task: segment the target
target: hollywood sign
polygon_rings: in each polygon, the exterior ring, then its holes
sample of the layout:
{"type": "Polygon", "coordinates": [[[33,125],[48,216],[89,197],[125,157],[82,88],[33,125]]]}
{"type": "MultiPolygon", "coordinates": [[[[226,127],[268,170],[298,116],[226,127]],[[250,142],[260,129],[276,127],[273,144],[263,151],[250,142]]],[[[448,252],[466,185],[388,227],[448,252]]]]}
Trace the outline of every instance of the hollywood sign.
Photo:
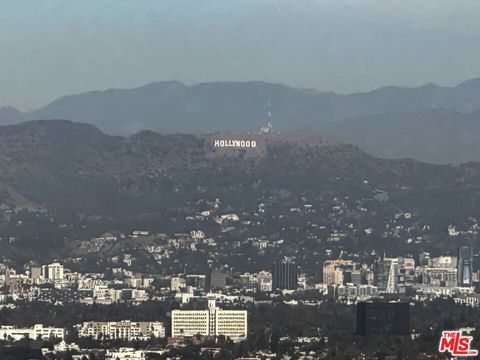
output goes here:
{"type": "Polygon", "coordinates": [[[257,142],[254,140],[239,140],[231,139],[225,140],[215,139],[214,142],[214,147],[219,147],[223,148],[224,147],[245,148],[253,148],[257,147],[257,142]]]}

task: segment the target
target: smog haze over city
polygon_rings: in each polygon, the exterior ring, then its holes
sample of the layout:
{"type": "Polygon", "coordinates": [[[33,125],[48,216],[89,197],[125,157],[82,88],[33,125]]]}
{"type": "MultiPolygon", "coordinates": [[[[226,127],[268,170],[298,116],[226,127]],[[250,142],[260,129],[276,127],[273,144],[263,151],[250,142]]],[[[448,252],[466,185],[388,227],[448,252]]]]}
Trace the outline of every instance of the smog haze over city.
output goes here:
{"type": "Polygon", "coordinates": [[[215,359],[439,359],[477,356],[480,348],[480,18],[480,2],[472,0],[81,0],[0,0],[0,359],[86,360],[215,359]]]}

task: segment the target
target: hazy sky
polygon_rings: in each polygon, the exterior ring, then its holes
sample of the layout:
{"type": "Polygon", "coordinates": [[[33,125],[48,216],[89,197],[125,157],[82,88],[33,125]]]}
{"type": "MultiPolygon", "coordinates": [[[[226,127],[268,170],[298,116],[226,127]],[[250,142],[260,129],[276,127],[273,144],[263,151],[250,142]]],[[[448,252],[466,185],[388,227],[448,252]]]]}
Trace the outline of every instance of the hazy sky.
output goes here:
{"type": "Polygon", "coordinates": [[[34,109],[63,95],[98,89],[133,87],[160,80],[178,80],[189,84],[217,80],[260,80],[345,93],[366,90],[391,84],[411,86],[431,82],[450,86],[469,78],[480,77],[480,0],[144,0],[0,0],[0,105],[12,105],[23,110],[34,109]]]}

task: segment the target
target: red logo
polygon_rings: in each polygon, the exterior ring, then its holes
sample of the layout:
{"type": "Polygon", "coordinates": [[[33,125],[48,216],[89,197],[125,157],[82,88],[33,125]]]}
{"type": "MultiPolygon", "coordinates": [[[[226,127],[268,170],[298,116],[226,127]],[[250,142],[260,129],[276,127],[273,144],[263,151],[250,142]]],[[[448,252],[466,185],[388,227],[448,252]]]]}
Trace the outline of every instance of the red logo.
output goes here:
{"type": "Polygon", "coordinates": [[[474,338],[470,336],[462,336],[462,331],[443,331],[442,334],[439,345],[439,352],[444,353],[448,351],[452,356],[477,356],[479,351],[471,348],[471,342],[474,338]]]}

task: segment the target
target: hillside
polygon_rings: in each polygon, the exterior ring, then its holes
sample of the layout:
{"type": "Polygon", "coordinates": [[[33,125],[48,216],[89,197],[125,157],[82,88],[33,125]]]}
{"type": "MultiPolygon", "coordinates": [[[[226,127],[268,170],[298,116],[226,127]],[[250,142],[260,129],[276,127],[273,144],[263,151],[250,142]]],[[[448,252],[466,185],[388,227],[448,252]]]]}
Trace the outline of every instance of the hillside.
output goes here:
{"type": "MultiPolygon", "coordinates": [[[[398,201],[412,201],[417,203],[418,199],[410,198],[411,194],[420,192],[424,197],[433,191],[442,195],[435,201],[443,201],[457,193],[469,196],[469,204],[476,198],[480,175],[480,167],[474,163],[456,167],[424,164],[411,160],[383,160],[370,156],[352,145],[308,140],[282,135],[267,140],[265,150],[253,156],[245,156],[247,150],[219,153],[209,145],[212,137],[199,137],[192,135],[163,135],[150,131],[143,131],[129,137],[107,135],[91,125],[62,121],[33,121],[15,125],[0,127],[0,184],[14,191],[23,199],[44,208],[53,209],[59,213],[82,213],[117,216],[136,215],[181,207],[204,198],[218,197],[227,198],[237,205],[255,202],[257,198],[276,189],[295,194],[307,193],[318,194],[325,193],[361,195],[366,183],[369,189],[380,189],[399,195],[398,201]]],[[[3,192],[1,203],[12,204],[15,200],[8,192],[3,192]]],[[[419,202],[416,206],[428,206],[419,202]]]]}

